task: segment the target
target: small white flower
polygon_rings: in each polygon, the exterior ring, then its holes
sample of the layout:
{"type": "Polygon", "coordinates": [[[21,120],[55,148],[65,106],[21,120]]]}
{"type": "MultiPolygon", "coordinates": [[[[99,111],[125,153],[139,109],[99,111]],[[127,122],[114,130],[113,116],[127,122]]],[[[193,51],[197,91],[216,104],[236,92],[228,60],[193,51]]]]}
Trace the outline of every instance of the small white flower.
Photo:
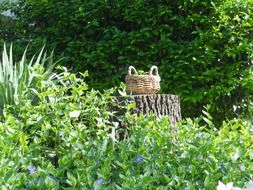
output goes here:
{"type": "Polygon", "coordinates": [[[247,190],[253,190],[253,181],[250,181],[247,185],[247,190]]]}
{"type": "Polygon", "coordinates": [[[76,111],[69,112],[69,117],[72,118],[78,118],[80,115],[80,111],[74,110],[76,111]]]}
{"type": "Polygon", "coordinates": [[[239,187],[233,187],[232,190],[243,190],[239,187]]]}
{"type": "Polygon", "coordinates": [[[217,190],[232,190],[233,186],[233,182],[231,182],[227,184],[226,185],[219,181],[218,183],[217,190]]]}
{"type": "Polygon", "coordinates": [[[56,102],[56,98],[52,96],[48,96],[49,102],[56,102]]]}
{"type": "Polygon", "coordinates": [[[249,181],[247,185],[247,188],[245,189],[243,189],[239,187],[233,187],[233,183],[231,182],[227,184],[226,185],[219,181],[218,183],[217,190],[253,190],[253,181],[249,181]]]}

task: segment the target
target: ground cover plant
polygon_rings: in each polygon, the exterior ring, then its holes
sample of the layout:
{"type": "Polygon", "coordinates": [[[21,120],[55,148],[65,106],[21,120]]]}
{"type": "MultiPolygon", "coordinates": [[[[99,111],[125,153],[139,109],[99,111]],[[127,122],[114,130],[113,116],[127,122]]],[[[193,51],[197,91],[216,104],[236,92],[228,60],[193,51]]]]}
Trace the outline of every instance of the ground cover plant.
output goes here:
{"type": "MultiPolygon", "coordinates": [[[[127,120],[128,138],[118,141],[111,129],[116,125],[109,120],[113,113],[109,109],[112,98],[113,90],[108,90],[103,93],[89,89],[83,78],[79,78],[75,74],[69,73],[65,68],[61,68],[54,80],[48,80],[38,77],[37,84],[38,89],[31,88],[23,95],[25,97],[31,93],[37,97],[36,101],[24,98],[18,105],[6,108],[1,118],[0,129],[0,147],[1,151],[0,166],[0,189],[193,189],[215,189],[219,180],[225,183],[233,181],[236,186],[243,187],[252,177],[253,168],[251,163],[253,158],[252,145],[252,126],[239,120],[224,122],[221,128],[217,130],[212,122],[212,118],[206,111],[202,117],[194,120],[188,119],[177,125],[177,132],[172,132],[171,127],[167,118],[157,119],[152,116],[146,117],[139,117],[126,114],[123,119],[127,120]]],[[[85,77],[87,73],[79,75],[85,77]]]]}

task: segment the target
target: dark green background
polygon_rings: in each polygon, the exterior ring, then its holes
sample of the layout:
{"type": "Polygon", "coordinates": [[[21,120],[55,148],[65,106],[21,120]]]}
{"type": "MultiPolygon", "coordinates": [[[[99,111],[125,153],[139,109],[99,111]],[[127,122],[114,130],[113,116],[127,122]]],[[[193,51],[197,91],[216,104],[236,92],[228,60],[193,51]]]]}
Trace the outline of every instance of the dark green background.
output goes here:
{"type": "Polygon", "coordinates": [[[22,52],[25,46],[30,42],[30,53],[34,53],[46,43],[48,50],[55,49],[56,58],[65,57],[63,64],[75,71],[89,70],[90,86],[97,89],[105,89],[111,87],[119,86],[120,81],[123,81],[128,66],[132,65],[147,72],[152,65],[157,65],[162,79],[161,83],[162,89],[161,93],[177,94],[181,96],[184,116],[198,116],[205,104],[211,104],[210,112],[214,115],[217,121],[234,117],[246,109],[245,103],[251,98],[252,88],[252,78],[250,70],[252,62],[253,32],[253,5],[251,0],[240,1],[232,0],[180,0],[176,1],[166,0],[66,0],[59,1],[55,0],[21,0],[12,5],[7,5],[16,15],[15,26],[10,27],[0,21],[0,38],[14,43],[17,53],[22,52]]]}

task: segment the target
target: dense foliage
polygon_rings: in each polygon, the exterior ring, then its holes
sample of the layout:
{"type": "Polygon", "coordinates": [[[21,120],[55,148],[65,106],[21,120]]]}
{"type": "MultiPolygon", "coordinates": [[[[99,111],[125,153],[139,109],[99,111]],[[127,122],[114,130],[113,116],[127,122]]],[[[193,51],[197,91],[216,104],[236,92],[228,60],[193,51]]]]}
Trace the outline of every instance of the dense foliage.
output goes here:
{"type": "Polygon", "coordinates": [[[26,55],[26,50],[25,50],[21,59],[17,63],[13,57],[12,46],[11,46],[8,54],[5,44],[4,49],[2,53],[2,59],[0,59],[0,109],[2,110],[5,106],[10,105],[18,104],[26,90],[29,88],[36,88],[36,82],[38,74],[42,79],[53,79],[54,77],[51,72],[53,71],[54,67],[57,62],[53,62],[53,53],[47,57],[46,53],[43,53],[43,47],[35,59],[35,54],[30,61],[27,60],[26,55]]]}
{"type": "Polygon", "coordinates": [[[235,0],[222,0],[190,1],[186,0],[176,1],[150,1],[142,0],[120,1],[102,1],[98,0],[92,1],[81,0],[67,1],[37,1],[19,0],[12,9],[16,15],[17,30],[16,35],[18,43],[23,45],[29,41],[35,50],[47,41],[49,48],[56,48],[57,55],[66,57],[65,64],[76,71],[89,70],[92,87],[102,89],[118,85],[120,80],[124,79],[126,69],[129,65],[133,65],[137,68],[147,70],[152,65],[158,65],[162,79],[162,91],[166,93],[172,93],[181,95],[183,104],[183,112],[186,116],[199,114],[203,105],[208,103],[214,105],[211,111],[216,113],[220,120],[226,117],[232,117],[243,110],[241,101],[247,101],[247,96],[253,91],[249,88],[249,68],[252,63],[252,27],[253,21],[252,0],[239,1],[235,0]],[[238,107],[234,113],[234,105],[238,107]]]}
{"type": "MultiPolygon", "coordinates": [[[[112,90],[101,93],[89,89],[86,83],[75,75],[62,68],[58,78],[51,80],[45,80],[38,75],[36,89],[30,88],[24,93],[22,101],[18,105],[6,107],[0,121],[0,148],[1,152],[0,163],[0,189],[145,189],[214,189],[217,185],[219,180],[225,183],[233,181],[236,186],[243,187],[246,182],[253,178],[252,173],[253,169],[252,162],[253,157],[252,146],[252,127],[240,121],[235,120],[230,122],[224,123],[221,129],[217,130],[212,122],[212,118],[206,111],[200,119],[193,120],[189,119],[176,126],[177,131],[173,130],[167,118],[157,119],[151,116],[147,117],[138,117],[127,114],[121,119],[125,120],[129,136],[119,141],[116,134],[120,131],[115,129],[116,123],[110,120],[112,113],[108,102],[112,102],[112,90]],[[30,98],[30,93],[36,97],[36,101],[30,98]],[[200,125],[200,121],[205,124],[200,125]]],[[[85,77],[88,73],[82,73],[81,76],[85,77]]]]}
{"type": "MultiPolygon", "coordinates": [[[[1,43],[2,45],[5,40],[12,41],[16,40],[17,35],[16,24],[15,20],[11,17],[10,18],[11,12],[5,10],[9,10],[10,6],[10,5],[7,0],[6,2],[5,0],[4,1],[0,0],[0,45],[1,43]]],[[[3,48],[1,47],[0,47],[1,50],[3,48]]]]}
{"type": "MultiPolygon", "coordinates": [[[[37,59],[32,59],[29,66],[25,54],[20,62],[15,63],[10,49],[9,56],[5,47],[3,52],[0,67],[0,151],[0,189],[135,189],[215,189],[219,180],[226,184],[233,181],[235,186],[242,187],[253,178],[253,154],[252,125],[238,119],[223,121],[221,125],[216,125],[217,121],[233,117],[249,108],[253,90],[253,77],[251,69],[253,54],[253,0],[222,0],[190,1],[186,0],[170,1],[131,0],[107,1],[96,0],[90,1],[81,0],[45,1],[18,0],[16,4],[5,3],[0,10],[11,9],[16,17],[0,16],[0,41],[15,41],[15,53],[21,53],[29,41],[30,45],[28,54],[32,54],[46,42],[49,49],[55,49],[56,57],[65,57],[64,64],[73,71],[89,70],[89,81],[92,88],[106,89],[112,86],[119,86],[119,82],[124,78],[126,68],[131,65],[143,70],[149,69],[151,65],[157,65],[160,69],[163,92],[179,94],[182,98],[183,114],[192,116],[199,115],[204,105],[209,104],[201,116],[195,119],[186,119],[175,126],[171,126],[167,118],[156,118],[151,115],[144,117],[127,113],[120,116],[112,111],[115,106],[112,101],[115,94],[113,89],[98,91],[89,88],[86,83],[88,72],[71,73],[64,67],[59,66],[51,74],[52,68],[46,69],[42,64],[48,62],[55,66],[51,56],[47,57],[41,49],[37,59]],[[124,124],[125,128],[119,128],[114,116],[124,124]],[[122,139],[122,133],[129,134],[122,139]]],[[[126,110],[135,106],[120,108],[126,110]]]]}

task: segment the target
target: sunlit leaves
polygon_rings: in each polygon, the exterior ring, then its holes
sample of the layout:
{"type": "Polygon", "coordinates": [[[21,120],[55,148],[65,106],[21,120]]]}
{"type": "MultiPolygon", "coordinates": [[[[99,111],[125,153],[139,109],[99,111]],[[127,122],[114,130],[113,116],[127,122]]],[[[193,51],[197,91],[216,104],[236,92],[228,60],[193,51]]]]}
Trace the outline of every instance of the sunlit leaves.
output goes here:
{"type": "Polygon", "coordinates": [[[27,49],[25,49],[22,57],[20,61],[16,62],[14,61],[12,49],[12,44],[10,47],[9,53],[8,55],[6,45],[4,45],[4,49],[2,53],[2,58],[0,61],[0,108],[3,109],[7,105],[13,105],[18,104],[20,99],[22,99],[22,95],[28,90],[26,89],[32,88],[36,89],[35,84],[38,76],[44,79],[49,77],[54,67],[57,62],[53,62],[53,53],[48,58],[44,52],[44,48],[42,48],[38,55],[35,61],[35,54],[30,61],[27,60],[26,55],[27,49]]]}

